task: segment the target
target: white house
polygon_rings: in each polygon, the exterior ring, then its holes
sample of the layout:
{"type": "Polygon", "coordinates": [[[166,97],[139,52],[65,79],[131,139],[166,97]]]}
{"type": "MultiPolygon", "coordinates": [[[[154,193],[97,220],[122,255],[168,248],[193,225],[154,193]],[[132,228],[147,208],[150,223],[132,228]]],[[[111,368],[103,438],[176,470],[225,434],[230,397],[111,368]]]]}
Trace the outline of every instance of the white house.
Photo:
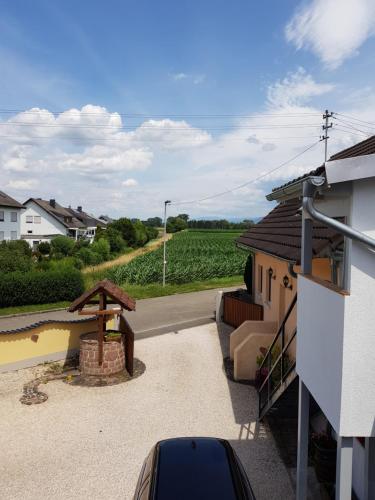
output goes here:
{"type": "Polygon", "coordinates": [[[317,432],[327,427],[321,423],[329,423],[337,442],[336,499],[351,499],[353,491],[358,500],[375,499],[375,218],[375,136],[332,156],[329,161],[305,175],[276,188],[266,198],[279,203],[262,221],[248,230],[237,242],[241,247],[250,248],[253,254],[253,303],[245,321],[231,334],[230,347],[235,379],[254,379],[261,346],[268,349],[259,368],[259,418],[283,410],[287,412],[298,405],[297,500],[306,500],[309,432],[310,424],[317,432]],[[255,306],[263,308],[263,320],[250,318],[255,306]]]}
{"type": "Polygon", "coordinates": [[[21,214],[25,207],[20,203],[6,194],[0,190],[0,241],[5,240],[15,240],[20,239],[21,231],[21,214]]]}
{"type": "Polygon", "coordinates": [[[37,198],[30,198],[23,204],[26,208],[21,218],[21,232],[22,238],[28,241],[32,247],[36,247],[40,242],[45,241],[50,242],[51,239],[59,235],[69,236],[77,240],[81,238],[87,238],[93,242],[97,226],[102,223],[84,212],[80,206],[75,210],[61,206],[53,199],[48,201],[37,198]]]}

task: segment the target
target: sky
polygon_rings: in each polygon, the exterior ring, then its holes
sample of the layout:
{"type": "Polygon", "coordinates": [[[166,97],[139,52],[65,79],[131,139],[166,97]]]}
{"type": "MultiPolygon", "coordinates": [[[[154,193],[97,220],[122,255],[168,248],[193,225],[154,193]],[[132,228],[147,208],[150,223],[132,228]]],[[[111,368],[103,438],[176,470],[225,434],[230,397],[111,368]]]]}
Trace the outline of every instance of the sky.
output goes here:
{"type": "Polygon", "coordinates": [[[21,202],[31,197],[54,198],[62,205],[81,206],[90,213],[144,218],[161,215],[164,200],[172,200],[169,214],[188,213],[192,217],[252,218],[262,216],[273,207],[264,198],[274,187],[321,164],[324,160],[324,143],[319,141],[324,109],[334,112],[327,150],[332,154],[375,133],[375,2],[371,0],[268,0],[261,2],[250,0],[106,0],[0,0],[0,149],[1,189],[21,202]],[[210,197],[226,191],[226,195],[210,197]]]}

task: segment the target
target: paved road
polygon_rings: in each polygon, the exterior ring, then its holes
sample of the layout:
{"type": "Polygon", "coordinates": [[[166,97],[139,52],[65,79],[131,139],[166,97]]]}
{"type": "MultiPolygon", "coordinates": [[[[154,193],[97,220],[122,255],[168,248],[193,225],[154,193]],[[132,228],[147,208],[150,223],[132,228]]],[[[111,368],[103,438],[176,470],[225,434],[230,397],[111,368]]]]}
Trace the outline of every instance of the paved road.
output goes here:
{"type": "MultiPolygon", "coordinates": [[[[218,289],[213,289],[199,292],[187,293],[149,299],[137,300],[137,312],[128,312],[126,316],[133,329],[137,333],[144,332],[143,335],[147,335],[148,331],[160,330],[160,332],[170,330],[170,325],[178,325],[188,327],[190,322],[196,324],[207,322],[208,318],[212,318],[214,314],[215,304],[215,299],[218,289]]],[[[69,313],[65,311],[49,312],[25,315],[9,318],[0,318],[0,331],[18,329],[43,320],[49,320],[60,319],[65,320],[78,319],[79,315],[69,313]]],[[[223,290],[232,290],[239,287],[227,288],[223,290]]]]}

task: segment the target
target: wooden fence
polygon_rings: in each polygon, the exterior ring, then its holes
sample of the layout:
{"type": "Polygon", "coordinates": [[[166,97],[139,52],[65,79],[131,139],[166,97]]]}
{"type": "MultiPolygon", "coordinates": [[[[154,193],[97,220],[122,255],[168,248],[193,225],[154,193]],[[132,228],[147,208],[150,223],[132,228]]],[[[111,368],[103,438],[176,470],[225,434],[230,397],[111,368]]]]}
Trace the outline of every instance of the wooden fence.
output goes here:
{"type": "Polygon", "coordinates": [[[224,322],[234,327],[239,327],[245,320],[263,320],[263,306],[251,302],[236,294],[236,292],[229,292],[224,294],[224,322]]]}

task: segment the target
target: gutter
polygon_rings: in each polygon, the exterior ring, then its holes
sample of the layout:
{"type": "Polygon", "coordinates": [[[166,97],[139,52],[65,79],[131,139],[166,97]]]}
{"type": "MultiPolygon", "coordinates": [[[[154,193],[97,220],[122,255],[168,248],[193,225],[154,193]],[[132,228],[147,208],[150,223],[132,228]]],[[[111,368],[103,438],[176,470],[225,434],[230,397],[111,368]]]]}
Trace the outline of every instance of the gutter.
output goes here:
{"type": "Polygon", "coordinates": [[[309,176],[303,178],[288,185],[275,190],[265,196],[268,201],[279,201],[280,199],[284,200],[286,196],[297,195],[301,195],[303,187],[304,182],[314,178],[313,176],[309,176]]]}
{"type": "Polygon", "coordinates": [[[313,203],[313,199],[317,189],[323,185],[326,181],[325,177],[311,177],[303,182],[303,209],[309,214],[312,219],[322,222],[322,223],[349,238],[357,241],[375,250],[375,239],[374,239],[359,231],[324,214],[316,209],[313,203]]]}

